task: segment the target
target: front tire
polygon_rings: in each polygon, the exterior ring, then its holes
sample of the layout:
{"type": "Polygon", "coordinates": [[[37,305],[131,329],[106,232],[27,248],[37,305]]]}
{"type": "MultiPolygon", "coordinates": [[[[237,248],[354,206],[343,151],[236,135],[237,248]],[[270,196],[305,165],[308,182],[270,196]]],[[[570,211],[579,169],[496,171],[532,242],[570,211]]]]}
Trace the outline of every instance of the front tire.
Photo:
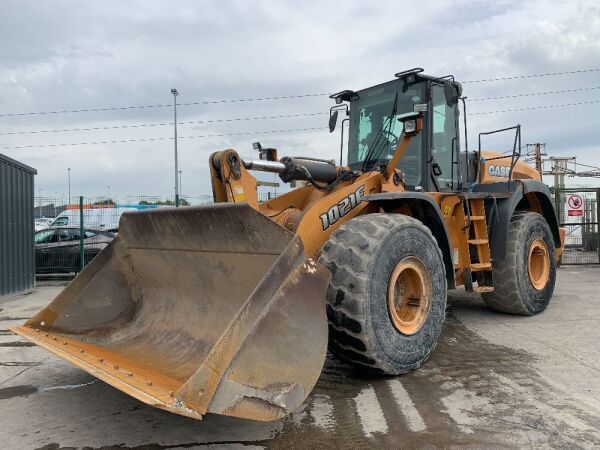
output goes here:
{"type": "Polygon", "coordinates": [[[488,307],[499,312],[520,315],[535,315],[545,310],[551,299],[555,285],[556,269],[554,240],[550,228],[541,214],[530,212],[517,212],[512,216],[509,231],[505,259],[493,263],[494,291],[481,294],[488,307]]]}
{"type": "Polygon", "coordinates": [[[335,231],[323,247],[320,262],[330,270],[332,277],[327,296],[327,313],[329,321],[330,349],[333,353],[359,366],[394,375],[408,372],[417,368],[427,359],[435,347],[443,327],[446,303],[446,287],[445,268],[441,251],[429,229],[416,219],[399,214],[369,214],[351,220],[335,231]]]}

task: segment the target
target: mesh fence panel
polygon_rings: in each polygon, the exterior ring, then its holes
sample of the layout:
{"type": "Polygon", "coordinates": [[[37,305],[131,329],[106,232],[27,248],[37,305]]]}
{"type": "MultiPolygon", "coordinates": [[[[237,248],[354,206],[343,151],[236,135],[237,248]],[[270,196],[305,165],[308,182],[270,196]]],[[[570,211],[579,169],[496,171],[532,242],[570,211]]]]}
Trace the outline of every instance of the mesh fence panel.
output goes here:
{"type": "Polygon", "coordinates": [[[559,191],[559,202],[554,204],[558,207],[560,218],[560,226],[566,228],[565,247],[561,262],[565,264],[600,264],[600,258],[599,207],[598,202],[600,189],[584,187],[569,187],[559,191]]]}
{"type": "MultiPolygon", "coordinates": [[[[112,196],[83,197],[83,209],[79,205],[80,199],[77,195],[69,199],[67,195],[36,196],[34,206],[36,254],[36,274],[46,276],[72,276],[78,272],[112,240],[118,232],[119,219],[124,212],[173,207],[175,206],[174,196],[110,195],[112,196]]],[[[214,203],[212,195],[185,196],[180,197],[180,207],[203,205],[214,203]]],[[[258,201],[263,202],[275,197],[278,193],[260,192],[258,201]]]]}

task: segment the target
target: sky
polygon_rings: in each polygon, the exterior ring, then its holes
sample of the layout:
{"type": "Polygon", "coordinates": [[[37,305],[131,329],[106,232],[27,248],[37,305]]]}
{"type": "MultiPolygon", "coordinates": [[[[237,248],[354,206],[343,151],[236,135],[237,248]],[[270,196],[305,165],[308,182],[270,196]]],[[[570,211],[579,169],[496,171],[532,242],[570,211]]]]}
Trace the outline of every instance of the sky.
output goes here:
{"type": "MultiPolygon", "coordinates": [[[[600,166],[598,135],[600,124],[600,6],[596,0],[555,2],[545,0],[389,2],[275,1],[54,1],[0,0],[0,152],[37,169],[36,194],[47,196],[67,193],[67,169],[71,168],[71,195],[171,195],[174,183],[172,87],[179,90],[178,103],[199,103],[178,106],[179,135],[178,145],[183,195],[196,196],[211,193],[207,159],[212,152],[233,147],[244,157],[253,157],[252,141],[278,149],[280,155],[334,158],[339,154],[339,129],[331,135],[327,129],[327,114],[332,102],[325,94],[347,89],[356,90],[393,79],[394,72],[422,66],[427,74],[439,76],[453,74],[463,85],[467,97],[469,140],[473,149],[479,132],[521,124],[523,143],[544,142],[549,155],[576,156],[578,162],[600,166]],[[481,82],[472,81],[571,71],[585,71],[575,74],[481,82]],[[45,114],[21,114],[71,110],[113,108],[164,104],[158,107],[45,114]],[[503,112],[499,111],[597,101],[581,105],[503,112]],[[271,97],[292,97],[283,99],[225,102],[220,101],[271,97]],[[481,100],[499,96],[511,98],[481,100]]],[[[512,147],[510,135],[490,143],[503,150],[512,147]]],[[[582,179],[589,184],[600,180],[582,179]]]]}

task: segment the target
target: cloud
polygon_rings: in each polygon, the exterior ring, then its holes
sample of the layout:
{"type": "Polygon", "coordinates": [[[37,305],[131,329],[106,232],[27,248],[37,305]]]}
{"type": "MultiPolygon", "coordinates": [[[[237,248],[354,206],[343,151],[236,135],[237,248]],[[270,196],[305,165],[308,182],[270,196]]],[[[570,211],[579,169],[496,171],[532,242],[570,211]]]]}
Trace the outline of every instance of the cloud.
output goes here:
{"type": "MultiPolygon", "coordinates": [[[[459,81],[600,67],[600,13],[594,1],[556,3],[550,0],[485,2],[466,0],[453,2],[430,1],[425,5],[407,3],[229,1],[215,2],[145,2],[5,1],[0,19],[0,112],[46,111],[92,107],[171,104],[170,87],[179,88],[179,102],[332,92],[346,88],[358,89],[391,79],[396,71],[420,65],[431,74],[455,74],[459,81]]],[[[0,151],[39,169],[36,185],[46,192],[65,192],[67,166],[72,168],[73,185],[79,192],[103,194],[109,184],[114,192],[149,194],[170,194],[173,182],[171,126],[159,126],[75,132],[0,136],[0,147],[155,138],[165,138],[157,141],[0,151]]],[[[180,140],[180,157],[185,187],[192,193],[210,193],[206,159],[212,151],[232,147],[251,155],[251,142],[257,140],[280,149],[282,155],[296,153],[334,158],[339,153],[339,134],[327,133],[325,115],[256,121],[219,122],[181,126],[180,135],[185,136],[323,127],[323,131],[221,137],[180,140]]],[[[524,139],[546,142],[550,153],[574,152],[582,163],[600,164],[600,158],[589,152],[596,140],[591,130],[598,129],[598,104],[577,107],[469,116],[470,142],[475,143],[478,131],[522,123],[524,139]]],[[[171,107],[87,113],[0,117],[0,132],[103,127],[172,122],[171,107]]],[[[188,106],[179,107],[180,121],[195,121],[327,111],[332,102],[325,96],[297,99],[188,106]]],[[[502,82],[465,84],[465,95],[473,98],[600,85],[599,72],[570,76],[526,79],[502,82]]],[[[469,103],[469,112],[490,111],[600,99],[600,92],[583,92],[469,103]]]]}

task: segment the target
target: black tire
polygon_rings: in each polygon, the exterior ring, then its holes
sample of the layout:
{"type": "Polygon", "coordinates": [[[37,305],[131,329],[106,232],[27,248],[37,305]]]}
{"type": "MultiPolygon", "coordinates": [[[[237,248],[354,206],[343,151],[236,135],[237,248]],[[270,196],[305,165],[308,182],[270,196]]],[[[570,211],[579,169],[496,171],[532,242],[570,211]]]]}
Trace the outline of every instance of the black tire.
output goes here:
{"type": "Polygon", "coordinates": [[[493,263],[494,291],[481,294],[488,307],[497,311],[512,314],[529,316],[537,314],[545,310],[551,299],[554,290],[556,274],[555,249],[552,233],[546,221],[540,214],[531,212],[518,212],[513,215],[510,224],[505,259],[493,263]],[[532,283],[528,270],[529,252],[533,242],[542,239],[547,247],[549,259],[549,278],[543,289],[536,289],[532,283]]]}
{"type": "Polygon", "coordinates": [[[445,316],[447,286],[442,253],[429,229],[416,219],[399,214],[369,214],[351,220],[335,231],[323,247],[319,261],[331,271],[332,277],[327,296],[327,312],[329,323],[329,348],[334,354],[357,365],[388,374],[401,374],[416,369],[426,360],[435,347],[443,327],[445,316]],[[430,279],[431,295],[427,312],[419,329],[412,334],[402,334],[394,325],[388,305],[388,287],[393,270],[400,261],[404,261],[409,257],[417,257],[430,279]]]}

